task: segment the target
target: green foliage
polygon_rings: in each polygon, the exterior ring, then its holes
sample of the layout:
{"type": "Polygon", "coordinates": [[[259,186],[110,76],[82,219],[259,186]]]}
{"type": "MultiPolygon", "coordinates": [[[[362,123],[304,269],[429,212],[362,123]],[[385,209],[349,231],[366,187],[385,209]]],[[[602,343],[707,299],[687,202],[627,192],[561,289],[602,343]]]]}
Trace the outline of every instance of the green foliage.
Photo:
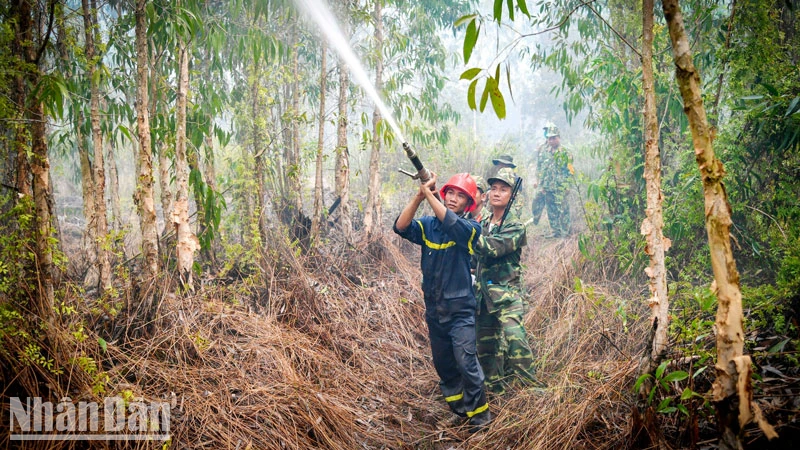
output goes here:
{"type": "Polygon", "coordinates": [[[601,317],[605,316],[607,311],[613,311],[612,316],[619,321],[619,325],[625,334],[629,332],[629,321],[634,321],[639,320],[639,317],[630,306],[628,300],[620,297],[598,294],[593,286],[586,284],[582,279],[575,277],[573,291],[584,295],[593,304],[594,308],[589,313],[589,318],[593,320],[597,317],[601,317]]]}
{"type": "Polygon", "coordinates": [[[18,197],[14,194],[0,197],[0,217],[0,276],[0,294],[18,304],[26,304],[28,293],[36,291],[35,256],[34,250],[35,216],[33,200],[30,196],[18,197]]]}
{"type": "Polygon", "coordinates": [[[656,407],[656,412],[666,414],[670,414],[680,410],[684,415],[689,416],[690,412],[683,403],[688,401],[696,397],[703,399],[704,397],[686,386],[682,391],[679,387],[679,383],[689,378],[689,373],[680,370],[671,372],[666,371],[669,361],[664,361],[657,368],[654,375],[648,374],[644,374],[639,377],[634,385],[633,390],[637,393],[645,381],[652,380],[655,386],[649,392],[645,403],[649,406],[653,404],[658,392],[662,398],[656,407]]]}
{"type": "Polygon", "coordinates": [[[9,342],[14,340],[21,339],[28,340],[30,335],[27,332],[27,324],[22,315],[9,303],[4,302],[0,304],[0,353],[7,359],[13,357],[7,352],[10,347],[9,342]]]}
{"type": "Polygon", "coordinates": [[[789,320],[793,314],[790,308],[790,297],[794,291],[790,291],[771,285],[764,285],[756,287],[742,286],[743,307],[746,312],[744,326],[745,330],[760,330],[764,333],[774,333],[781,336],[790,335],[797,335],[797,331],[789,320]]]}

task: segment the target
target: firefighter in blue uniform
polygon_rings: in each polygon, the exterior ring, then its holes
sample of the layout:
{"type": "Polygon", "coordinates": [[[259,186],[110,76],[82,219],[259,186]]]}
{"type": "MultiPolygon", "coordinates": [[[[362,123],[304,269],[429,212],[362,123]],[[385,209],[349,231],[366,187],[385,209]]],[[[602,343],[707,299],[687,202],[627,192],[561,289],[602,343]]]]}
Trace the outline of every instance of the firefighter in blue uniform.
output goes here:
{"type": "Polygon", "coordinates": [[[426,309],[425,318],[428,328],[434,366],[440,379],[439,385],[446,402],[454,413],[469,420],[470,431],[474,432],[486,427],[492,419],[484,389],[484,375],[477,358],[475,317],[476,313],[476,300],[470,274],[470,260],[474,245],[481,233],[481,225],[465,216],[476,206],[477,185],[467,172],[453,175],[441,189],[442,203],[435,197],[436,179],[435,174],[423,185],[397,218],[393,228],[395,233],[412,242],[421,246],[422,287],[426,309]],[[422,201],[427,201],[435,215],[413,219],[422,201]]]}

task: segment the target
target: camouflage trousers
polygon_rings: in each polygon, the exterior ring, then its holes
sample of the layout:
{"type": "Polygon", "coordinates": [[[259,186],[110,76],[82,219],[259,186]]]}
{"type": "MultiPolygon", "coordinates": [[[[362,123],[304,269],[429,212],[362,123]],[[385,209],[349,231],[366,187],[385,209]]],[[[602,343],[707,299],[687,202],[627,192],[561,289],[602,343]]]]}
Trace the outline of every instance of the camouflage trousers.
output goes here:
{"type": "Polygon", "coordinates": [[[542,213],[546,206],[549,223],[554,235],[565,236],[569,235],[570,225],[570,214],[569,207],[566,201],[566,190],[560,190],[546,191],[542,190],[537,193],[533,200],[532,207],[533,223],[537,225],[542,213]]]}
{"type": "Polygon", "coordinates": [[[505,307],[494,313],[489,312],[483,303],[477,318],[477,346],[478,358],[484,373],[488,389],[497,394],[502,394],[506,384],[517,381],[525,384],[538,383],[534,375],[533,356],[523,324],[523,301],[517,296],[505,307]]]}

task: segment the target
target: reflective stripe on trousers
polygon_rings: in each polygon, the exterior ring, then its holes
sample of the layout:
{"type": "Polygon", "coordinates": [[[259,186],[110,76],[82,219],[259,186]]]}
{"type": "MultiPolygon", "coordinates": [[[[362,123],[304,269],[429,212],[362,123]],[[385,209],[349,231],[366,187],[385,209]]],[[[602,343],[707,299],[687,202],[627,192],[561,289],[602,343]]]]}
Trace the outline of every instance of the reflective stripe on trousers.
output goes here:
{"type": "Polygon", "coordinates": [[[451,320],[441,324],[437,319],[426,314],[426,320],[428,327],[434,366],[440,379],[440,388],[450,408],[457,414],[462,416],[471,417],[488,409],[484,387],[484,375],[477,357],[474,309],[470,308],[451,312],[451,320]]]}

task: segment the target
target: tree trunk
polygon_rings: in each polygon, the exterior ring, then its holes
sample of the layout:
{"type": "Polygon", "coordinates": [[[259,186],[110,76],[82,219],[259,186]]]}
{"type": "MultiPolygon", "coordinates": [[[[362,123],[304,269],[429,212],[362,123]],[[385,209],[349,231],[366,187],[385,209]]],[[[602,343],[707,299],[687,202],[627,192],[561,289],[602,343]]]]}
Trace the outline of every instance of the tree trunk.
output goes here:
{"type": "MultiPolygon", "coordinates": [[[[38,264],[39,280],[41,288],[40,296],[39,313],[42,318],[47,318],[51,316],[54,303],[53,268],[53,258],[51,244],[51,218],[50,201],[49,164],[45,122],[46,118],[40,101],[32,101],[30,108],[30,117],[32,121],[32,151],[30,167],[33,176],[32,181],[37,228],[36,243],[36,252],[38,264]]],[[[35,74],[30,75],[30,86],[38,85],[38,67],[35,74]]]]}
{"type": "Polygon", "coordinates": [[[96,233],[98,228],[94,225],[95,209],[95,202],[94,185],[92,165],[88,152],[87,146],[83,135],[84,119],[82,111],[76,114],[76,141],[79,155],[81,172],[81,182],[83,201],[83,212],[85,220],[85,237],[89,245],[84,246],[90,266],[83,281],[85,286],[97,286],[99,282],[99,271],[96,262],[97,257],[96,254],[97,248],[94,244],[97,240],[96,233]]]}
{"type": "Polygon", "coordinates": [[[313,246],[316,242],[320,231],[320,222],[323,218],[323,173],[322,169],[323,163],[323,153],[325,118],[325,107],[327,80],[327,42],[323,39],[321,44],[320,95],[320,99],[318,123],[318,138],[315,168],[314,202],[311,233],[311,241],[313,246]]]}
{"type": "Polygon", "coordinates": [[[139,146],[138,163],[138,170],[134,200],[138,208],[142,237],[142,254],[143,260],[142,277],[144,281],[153,281],[158,274],[158,239],[153,189],[152,154],[150,134],[148,94],[148,62],[147,23],[146,10],[147,0],[136,0],[135,17],[135,42],[137,54],[137,99],[136,103],[139,146]]]}
{"type": "MultiPolygon", "coordinates": [[[[373,112],[372,149],[370,157],[367,206],[364,216],[365,233],[369,239],[375,233],[380,233],[381,212],[380,189],[380,171],[381,135],[379,128],[381,117],[377,104],[373,112]]],[[[376,0],[374,7],[375,33],[375,45],[376,67],[375,89],[379,93],[382,88],[383,66],[383,58],[382,54],[383,40],[382,8],[381,0],[376,0]]]]}
{"type": "MultiPolygon", "coordinates": [[[[205,228],[205,209],[203,203],[203,197],[200,189],[192,189],[192,191],[196,205],[196,217],[197,229],[196,236],[201,236],[205,228]]],[[[200,165],[198,149],[190,150],[187,146],[186,151],[186,157],[189,173],[193,171],[203,180],[204,175],[200,165]]],[[[204,146],[207,141],[207,135],[204,139],[204,146]]]]}
{"type": "MultiPolygon", "coordinates": [[[[36,30],[32,16],[33,11],[31,1],[19,0],[11,5],[9,22],[14,35],[11,47],[11,54],[20,62],[21,72],[16,77],[17,116],[21,120],[15,128],[14,144],[17,160],[17,188],[21,196],[32,196],[35,215],[34,239],[35,267],[38,280],[37,298],[31,300],[31,308],[43,321],[48,322],[52,319],[54,302],[52,238],[51,230],[53,214],[51,210],[48,151],[46,137],[46,119],[42,103],[32,96],[27,87],[37,85],[41,76],[40,71],[41,55],[38,51],[46,47],[46,42],[36,42],[33,35],[36,30]]],[[[41,39],[45,41],[49,38],[49,34],[41,39]]]]}
{"type": "Polygon", "coordinates": [[[166,234],[170,227],[169,225],[173,207],[173,199],[171,187],[170,161],[167,154],[167,146],[161,141],[157,142],[158,152],[159,183],[160,187],[160,199],[162,207],[162,215],[164,219],[164,227],[162,231],[162,236],[166,234]]]}
{"type": "Polygon", "coordinates": [[[652,59],[653,53],[654,0],[643,0],[643,35],[642,58],[642,77],[644,96],[644,122],[645,164],[644,177],[646,181],[646,216],[641,227],[641,233],[645,236],[646,242],[645,252],[650,256],[650,265],[645,271],[649,278],[649,288],[651,296],[648,303],[651,308],[655,331],[651,348],[647,350],[640,364],[640,374],[653,373],[663,358],[667,347],[668,313],[669,304],[666,280],[665,253],[671,244],[669,240],[663,236],[663,224],[661,178],[661,163],[659,145],[659,134],[652,59]]]}
{"type": "Polygon", "coordinates": [[[293,43],[292,82],[291,145],[291,149],[290,158],[287,162],[290,170],[288,180],[290,199],[291,203],[295,209],[295,212],[298,216],[302,211],[302,189],[300,181],[301,177],[300,138],[299,134],[300,96],[299,53],[299,35],[298,18],[295,16],[293,27],[293,43]]]}
{"type": "Polygon", "coordinates": [[[119,181],[117,165],[114,153],[114,147],[111,140],[108,140],[105,145],[106,147],[106,162],[109,179],[109,193],[112,209],[112,228],[118,231],[122,229],[122,216],[119,195],[119,181]]]}
{"type": "MultiPolygon", "coordinates": [[[[26,124],[28,90],[26,83],[26,74],[18,73],[15,77],[15,95],[14,102],[17,106],[16,112],[17,116],[14,125],[15,136],[14,141],[14,149],[16,156],[16,178],[15,183],[18,193],[25,196],[33,196],[30,175],[30,165],[28,159],[29,140],[31,131],[26,124]]],[[[33,27],[31,17],[31,7],[28,0],[16,0],[11,9],[12,14],[16,13],[16,22],[9,21],[9,23],[16,23],[16,28],[14,29],[15,37],[12,43],[11,53],[22,62],[27,62],[29,58],[28,48],[32,46],[32,35],[33,27]]]]}
{"type": "MultiPolygon", "coordinates": [[[[339,211],[339,227],[346,238],[350,236],[352,228],[349,200],[349,152],[347,142],[347,129],[348,121],[347,110],[349,83],[349,72],[344,60],[340,57],[337,64],[339,72],[339,89],[337,131],[337,143],[335,161],[335,193],[340,200],[339,211]]],[[[347,37],[349,30],[349,1],[344,1],[342,7],[342,18],[341,22],[343,34],[347,37]]]]}
{"type": "Polygon", "coordinates": [[[192,269],[194,262],[194,253],[199,247],[199,241],[191,229],[189,222],[188,176],[189,172],[186,150],[186,121],[187,95],[189,83],[188,63],[189,57],[188,44],[180,38],[179,47],[179,79],[176,104],[176,147],[175,151],[176,165],[176,181],[177,187],[176,200],[171,215],[171,222],[176,229],[177,239],[177,261],[179,276],[182,283],[192,289],[192,269]]]}
{"type": "MultiPolygon", "coordinates": [[[[209,134],[205,136],[205,162],[201,165],[207,187],[206,196],[213,196],[212,199],[215,205],[217,202],[217,189],[215,177],[214,156],[213,137],[209,134]]],[[[205,260],[212,264],[216,264],[215,240],[208,240],[208,247],[201,250],[205,260]]],[[[215,218],[210,216],[212,213],[202,204],[203,219],[200,230],[200,235],[213,231],[205,229],[210,223],[214,223],[215,218]]],[[[215,227],[213,232],[219,231],[215,227]]],[[[199,160],[198,152],[195,153],[199,160]]],[[[197,209],[200,211],[200,204],[197,209]]],[[[207,118],[211,122],[212,118],[207,118]]]]}
{"type": "MultiPolygon", "coordinates": [[[[96,242],[96,230],[93,219],[95,212],[94,204],[95,200],[93,174],[91,163],[83,133],[83,128],[85,124],[82,110],[77,110],[74,115],[76,147],[78,151],[81,179],[83,213],[85,221],[85,227],[83,233],[83,242],[82,247],[86,253],[86,258],[89,263],[88,269],[83,281],[84,286],[98,286],[99,276],[96,263],[96,246],[90,244],[96,242]]],[[[61,29],[56,43],[56,47],[63,66],[64,79],[72,79],[73,75],[71,58],[66,45],[66,41],[75,39],[67,35],[69,31],[61,29]]],[[[64,23],[63,9],[59,8],[57,12],[58,16],[56,20],[60,23],[64,23]]]]}
{"type": "Polygon", "coordinates": [[[96,231],[95,240],[93,244],[96,248],[97,260],[96,264],[99,275],[99,284],[100,292],[104,292],[111,288],[111,276],[110,253],[106,244],[108,237],[107,212],[105,200],[105,171],[103,142],[100,124],[100,90],[97,78],[95,76],[96,70],[95,37],[94,24],[96,20],[96,7],[94,0],[90,9],[88,0],[82,0],[83,17],[85,36],[85,50],[87,62],[87,73],[90,83],[90,117],[94,159],[93,170],[94,192],[95,197],[93,221],[96,231]]]}
{"type": "Polygon", "coordinates": [[[699,75],[694,66],[678,0],[662,0],[663,10],[668,25],[676,68],[676,77],[683,100],[692,135],[695,156],[701,175],[703,186],[706,224],[712,268],[715,280],[711,287],[718,299],[715,329],[717,350],[716,377],[713,387],[713,397],[720,434],[720,449],[742,449],[739,435],[744,425],[755,419],[768,438],[777,436],[774,430],[762,417],[760,409],[752,402],[751,367],[750,357],[743,354],[744,336],[739,276],[732,253],[730,238],[731,212],[723,182],[724,170],[722,163],[715,157],[713,146],[713,136],[708,123],[702,99],[702,88],[699,75]]]}
{"type": "Polygon", "coordinates": [[[257,190],[257,218],[260,241],[263,247],[266,247],[266,241],[267,231],[265,214],[266,200],[266,189],[264,176],[266,169],[263,155],[266,150],[262,137],[259,123],[261,115],[259,99],[260,91],[260,80],[259,67],[256,63],[253,68],[252,109],[252,118],[253,122],[252,137],[256,172],[255,174],[257,190]]]}

